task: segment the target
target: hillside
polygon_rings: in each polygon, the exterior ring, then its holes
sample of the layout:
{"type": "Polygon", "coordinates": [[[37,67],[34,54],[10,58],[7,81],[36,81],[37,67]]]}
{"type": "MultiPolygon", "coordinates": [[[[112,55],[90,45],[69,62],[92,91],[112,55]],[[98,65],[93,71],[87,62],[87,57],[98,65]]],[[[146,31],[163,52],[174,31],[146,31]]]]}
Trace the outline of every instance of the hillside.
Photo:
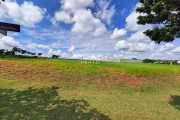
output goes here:
{"type": "Polygon", "coordinates": [[[163,65],[130,63],[119,63],[101,62],[98,64],[83,64],[79,61],[51,59],[19,59],[0,59],[0,119],[21,119],[25,118],[32,119],[39,119],[40,115],[44,119],[52,118],[57,119],[104,119],[131,119],[129,118],[138,119],[179,119],[180,101],[180,66],[163,65]]]}

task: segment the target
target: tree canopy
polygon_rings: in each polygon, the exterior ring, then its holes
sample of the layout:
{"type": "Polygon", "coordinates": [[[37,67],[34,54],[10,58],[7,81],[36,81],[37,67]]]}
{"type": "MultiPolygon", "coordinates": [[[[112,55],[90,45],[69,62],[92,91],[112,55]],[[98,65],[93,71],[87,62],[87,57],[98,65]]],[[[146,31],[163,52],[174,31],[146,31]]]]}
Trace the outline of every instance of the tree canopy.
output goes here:
{"type": "Polygon", "coordinates": [[[146,36],[147,36],[153,41],[154,41],[159,44],[159,43],[164,42],[172,42],[175,38],[179,38],[180,36],[180,0],[140,0],[138,1],[142,4],[140,6],[136,8],[136,12],[143,13],[144,13],[144,15],[140,15],[137,19],[138,19],[137,23],[140,24],[144,25],[147,24],[156,24],[156,28],[155,26],[152,30],[150,29],[149,29],[143,32],[146,36]]]}

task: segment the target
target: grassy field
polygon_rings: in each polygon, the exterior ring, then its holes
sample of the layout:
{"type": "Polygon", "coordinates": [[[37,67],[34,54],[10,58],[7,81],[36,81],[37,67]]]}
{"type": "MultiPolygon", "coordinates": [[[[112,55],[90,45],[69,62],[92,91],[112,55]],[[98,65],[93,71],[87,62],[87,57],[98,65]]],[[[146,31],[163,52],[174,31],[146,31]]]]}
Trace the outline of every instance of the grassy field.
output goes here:
{"type": "Polygon", "coordinates": [[[5,59],[0,59],[0,120],[76,120],[117,120],[128,119],[137,120],[141,119],[164,120],[180,120],[180,66],[153,64],[122,63],[101,62],[100,64],[83,64],[79,61],[71,60],[47,59],[33,59],[7,58],[5,59]]]}

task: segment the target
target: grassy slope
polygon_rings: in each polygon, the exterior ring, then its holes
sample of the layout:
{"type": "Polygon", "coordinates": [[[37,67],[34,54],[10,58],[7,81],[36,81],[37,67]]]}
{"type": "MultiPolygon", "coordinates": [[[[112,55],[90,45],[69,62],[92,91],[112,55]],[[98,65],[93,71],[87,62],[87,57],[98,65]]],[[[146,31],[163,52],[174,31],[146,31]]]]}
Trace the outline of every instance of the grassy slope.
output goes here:
{"type": "Polygon", "coordinates": [[[180,66],[158,65],[149,64],[119,63],[108,63],[104,62],[99,64],[82,64],[78,61],[43,59],[9,59],[11,60],[0,59],[0,118],[7,119],[9,118],[14,119],[26,118],[33,119],[39,119],[40,116],[45,119],[51,118],[54,119],[60,118],[61,119],[70,119],[74,118],[79,119],[144,119],[176,119],[180,118],[180,75],[179,77],[180,70],[180,66]],[[140,84],[135,84],[137,80],[140,84]]]}

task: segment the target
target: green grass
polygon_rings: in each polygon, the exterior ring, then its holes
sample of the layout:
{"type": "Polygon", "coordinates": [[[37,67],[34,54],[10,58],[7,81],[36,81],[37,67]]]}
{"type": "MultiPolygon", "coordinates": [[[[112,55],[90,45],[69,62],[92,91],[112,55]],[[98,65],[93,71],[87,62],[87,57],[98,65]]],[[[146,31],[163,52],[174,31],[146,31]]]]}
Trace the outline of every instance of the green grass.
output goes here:
{"type": "Polygon", "coordinates": [[[103,120],[114,119],[112,120],[129,119],[137,120],[142,119],[171,120],[180,119],[180,66],[161,65],[153,64],[122,63],[114,63],[102,62],[99,64],[83,64],[79,61],[71,60],[43,59],[20,59],[8,58],[6,59],[0,59],[0,119],[3,120],[16,119],[39,120],[39,119],[46,120],[52,119],[53,120],[71,120],[75,119],[80,120],[103,120]],[[135,85],[133,82],[133,86],[128,79],[141,79],[143,80],[142,84],[135,85]],[[119,79],[123,77],[123,80],[119,79]]]}

